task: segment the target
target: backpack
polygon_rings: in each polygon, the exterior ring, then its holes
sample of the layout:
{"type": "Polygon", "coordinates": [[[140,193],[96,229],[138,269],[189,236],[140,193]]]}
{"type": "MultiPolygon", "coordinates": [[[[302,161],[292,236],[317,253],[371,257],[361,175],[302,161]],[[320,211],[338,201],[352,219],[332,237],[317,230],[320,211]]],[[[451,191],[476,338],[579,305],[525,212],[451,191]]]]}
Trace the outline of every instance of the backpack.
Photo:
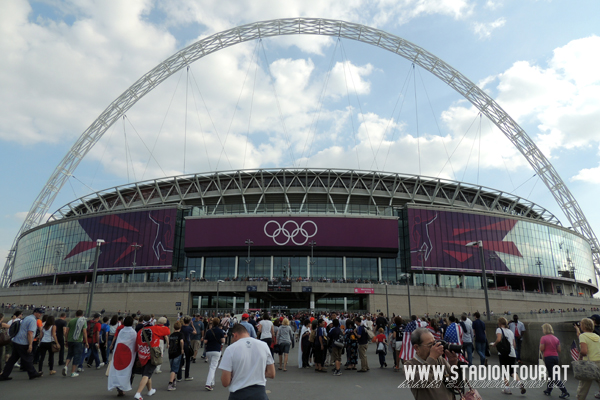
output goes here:
{"type": "Polygon", "coordinates": [[[93,320],[88,320],[87,323],[87,333],[88,343],[92,343],[90,342],[93,341],[93,334],[95,323],[95,321],[93,320]]]}
{"type": "Polygon", "coordinates": [[[178,356],[182,354],[180,344],[181,337],[178,335],[174,336],[172,335],[170,336],[169,337],[169,346],[168,351],[169,359],[173,359],[178,357],[178,356]]]}
{"type": "Polygon", "coordinates": [[[502,338],[501,340],[496,346],[498,353],[504,356],[508,356],[509,355],[511,350],[511,346],[509,342],[504,333],[504,329],[502,328],[501,327],[502,334],[502,338]]]}
{"type": "Polygon", "coordinates": [[[10,325],[9,330],[9,335],[12,340],[18,333],[20,329],[21,322],[22,321],[17,319],[10,325]]]}

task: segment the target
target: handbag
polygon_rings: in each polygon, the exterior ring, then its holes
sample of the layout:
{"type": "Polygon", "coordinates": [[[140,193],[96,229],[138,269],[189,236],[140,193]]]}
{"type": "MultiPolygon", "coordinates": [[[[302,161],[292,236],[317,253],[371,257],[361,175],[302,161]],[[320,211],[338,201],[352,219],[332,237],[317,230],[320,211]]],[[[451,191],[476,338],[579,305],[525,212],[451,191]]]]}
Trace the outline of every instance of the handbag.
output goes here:
{"type": "Polygon", "coordinates": [[[461,395],[461,400],[482,400],[481,396],[477,390],[472,388],[469,382],[467,380],[467,384],[469,388],[469,389],[466,393],[462,394],[461,395]]]}
{"type": "Polygon", "coordinates": [[[142,334],[146,343],[148,344],[150,351],[151,360],[151,364],[155,366],[162,365],[163,362],[162,357],[162,353],[160,349],[160,347],[153,347],[151,346],[151,342],[149,341],[144,329],[142,329],[142,334]]]}
{"type": "Polygon", "coordinates": [[[365,331],[366,331],[370,341],[371,340],[375,337],[375,336],[374,332],[370,329],[365,326],[363,327],[365,331]]]}
{"type": "Polygon", "coordinates": [[[582,381],[600,381],[600,369],[596,363],[592,361],[578,360],[571,363],[575,379],[582,381]]]}
{"type": "Polygon", "coordinates": [[[11,343],[11,339],[7,329],[1,329],[0,332],[0,347],[8,345],[11,343]]]}
{"type": "Polygon", "coordinates": [[[52,343],[51,341],[51,351],[54,353],[56,353],[60,351],[60,345],[58,345],[58,343],[53,341],[52,343]]]}

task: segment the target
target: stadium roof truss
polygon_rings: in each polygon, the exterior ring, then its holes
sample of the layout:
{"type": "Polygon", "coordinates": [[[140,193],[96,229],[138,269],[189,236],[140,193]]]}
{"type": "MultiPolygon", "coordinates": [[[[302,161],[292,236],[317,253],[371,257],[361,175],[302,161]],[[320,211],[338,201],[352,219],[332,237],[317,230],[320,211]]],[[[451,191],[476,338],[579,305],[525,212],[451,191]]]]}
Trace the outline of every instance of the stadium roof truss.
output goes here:
{"type": "MultiPolygon", "coordinates": [[[[424,49],[395,35],[363,25],[335,20],[311,18],[293,18],[272,20],[248,24],[211,35],[194,43],[174,54],[144,75],[110,104],[90,126],[85,130],[53,172],[48,181],[34,202],[10,249],[15,251],[20,234],[38,225],[52,204],[56,196],[81,161],[107,130],[139,100],[174,73],[203,57],[220,50],[241,43],[262,38],[286,35],[320,35],[344,38],[358,41],[384,49],[399,55],[430,72],[470,101],[477,109],[497,126],[526,158],[538,176],[549,189],[575,231],[583,235],[589,242],[593,252],[596,266],[600,265],[600,248],[596,237],[577,201],[552,165],[522,128],[485,92],[454,68],[424,49]]],[[[7,285],[11,280],[13,259],[9,256],[4,268],[1,285],[7,285]]]]}
{"type": "Polygon", "coordinates": [[[383,214],[385,209],[411,204],[442,206],[507,214],[560,225],[560,221],[549,211],[523,198],[484,187],[447,180],[413,175],[367,171],[324,169],[259,169],[230,171],[201,174],[193,174],[150,180],[119,186],[90,194],[70,202],[53,213],[50,220],[87,216],[99,213],[112,212],[159,206],[174,205],[181,207],[193,205],[206,207],[207,214],[217,214],[222,212],[227,204],[242,204],[242,213],[253,214],[261,212],[263,204],[268,204],[270,195],[282,195],[285,209],[294,212],[310,212],[309,205],[315,202],[314,197],[318,196],[326,201],[333,213],[352,213],[353,198],[360,198],[359,203],[371,206],[372,213],[383,214]]]}

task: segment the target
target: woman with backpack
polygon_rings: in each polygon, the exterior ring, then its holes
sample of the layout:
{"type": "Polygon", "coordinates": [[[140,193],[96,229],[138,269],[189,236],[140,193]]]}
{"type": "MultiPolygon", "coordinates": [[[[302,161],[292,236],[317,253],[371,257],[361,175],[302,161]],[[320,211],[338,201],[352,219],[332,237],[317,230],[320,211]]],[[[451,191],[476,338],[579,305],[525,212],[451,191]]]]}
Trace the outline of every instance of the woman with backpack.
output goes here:
{"type": "Polygon", "coordinates": [[[50,369],[49,376],[54,374],[57,372],[53,369],[54,365],[54,353],[52,350],[52,342],[56,343],[56,345],[60,347],[56,335],[56,331],[55,320],[54,316],[48,316],[42,328],[42,334],[40,343],[39,348],[40,353],[39,358],[39,364],[38,368],[39,372],[42,372],[44,359],[47,351],[49,354],[48,361],[49,371],[50,369]]]}
{"type": "Polygon", "coordinates": [[[219,318],[214,318],[212,322],[212,328],[206,332],[204,340],[206,351],[206,355],[209,365],[209,370],[206,382],[205,389],[209,391],[213,391],[215,373],[221,356],[222,347],[225,342],[225,338],[226,336],[222,329],[219,328],[220,322],[219,318]]]}
{"type": "MultiPolygon", "coordinates": [[[[508,329],[508,323],[505,317],[498,318],[498,327],[496,331],[496,341],[489,345],[498,349],[499,360],[501,368],[509,368],[515,364],[516,360],[516,353],[515,349],[516,347],[514,335],[510,329],[508,329]]],[[[505,387],[502,391],[503,394],[511,395],[512,393],[509,384],[509,379],[504,379],[505,387]]],[[[521,394],[525,394],[526,390],[523,384],[521,382],[521,394]]],[[[514,376],[515,382],[520,380],[517,374],[515,372],[514,376]]]]}

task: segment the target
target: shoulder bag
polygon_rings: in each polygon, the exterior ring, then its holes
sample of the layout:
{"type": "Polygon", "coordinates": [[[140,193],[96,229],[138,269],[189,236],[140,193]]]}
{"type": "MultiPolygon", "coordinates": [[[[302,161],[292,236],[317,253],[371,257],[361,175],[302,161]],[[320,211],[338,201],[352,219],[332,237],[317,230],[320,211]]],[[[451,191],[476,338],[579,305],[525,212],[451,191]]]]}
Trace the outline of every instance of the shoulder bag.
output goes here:
{"type": "MultiPolygon", "coordinates": [[[[575,379],[582,381],[600,381],[600,369],[596,363],[597,362],[586,360],[578,360],[571,363],[575,379]]],[[[584,335],[585,333],[580,334],[584,335]]],[[[580,354],[580,358],[582,357],[580,354]]]]}
{"type": "Polygon", "coordinates": [[[51,343],[51,351],[54,353],[56,353],[60,351],[60,347],[57,342],[53,341],[51,343]]]}
{"type": "Polygon", "coordinates": [[[146,343],[148,344],[150,350],[151,362],[154,366],[162,365],[163,362],[162,357],[162,353],[160,349],[160,347],[153,347],[151,346],[151,342],[149,341],[144,328],[142,328],[142,334],[146,343]]]}
{"type": "Polygon", "coordinates": [[[511,346],[509,342],[504,333],[504,328],[499,328],[501,329],[502,337],[501,341],[496,345],[497,350],[501,355],[505,356],[509,356],[509,355],[511,351],[511,346]]]}
{"type": "Polygon", "coordinates": [[[0,347],[8,345],[11,343],[11,339],[7,329],[0,329],[0,347]]]}

